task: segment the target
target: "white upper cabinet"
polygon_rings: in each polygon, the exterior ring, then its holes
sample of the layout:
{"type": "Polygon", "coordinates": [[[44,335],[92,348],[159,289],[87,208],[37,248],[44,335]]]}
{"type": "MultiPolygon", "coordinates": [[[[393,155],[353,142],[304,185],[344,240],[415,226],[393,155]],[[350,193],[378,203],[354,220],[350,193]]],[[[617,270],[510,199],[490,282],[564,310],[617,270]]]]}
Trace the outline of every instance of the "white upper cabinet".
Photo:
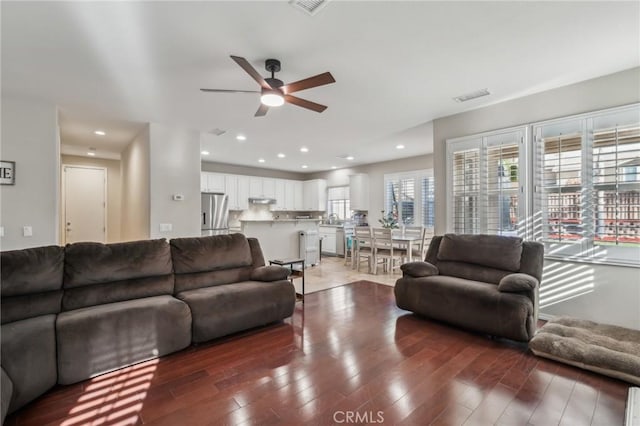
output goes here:
{"type": "Polygon", "coordinates": [[[304,194],[303,198],[304,202],[304,210],[313,211],[326,211],[326,199],[327,181],[323,179],[315,179],[308,181],[304,181],[303,186],[304,194]]]}
{"type": "Polygon", "coordinates": [[[349,176],[350,209],[354,210],[369,210],[369,179],[367,174],[357,174],[349,176]]]}
{"type": "Polygon", "coordinates": [[[263,197],[263,178],[257,177],[250,177],[249,180],[249,196],[253,198],[258,198],[263,197]]]}
{"type": "Polygon", "coordinates": [[[291,211],[295,210],[295,181],[289,180],[285,180],[284,183],[285,188],[284,189],[284,210],[291,211]]]}
{"type": "Polygon", "coordinates": [[[225,174],[206,172],[201,172],[201,192],[214,192],[225,193],[225,174]]]}
{"type": "Polygon", "coordinates": [[[276,198],[276,184],[275,186],[276,179],[270,178],[263,178],[263,191],[262,196],[266,198],[276,198]]]}
{"type": "Polygon", "coordinates": [[[275,196],[276,204],[271,205],[271,211],[280,211],[287,210],[285,206],[286,191],[286,187],[285,180],[281,179],[275,179],[275,196]]]}
{"type": "Polygon", "coordinates": [[[227,194],[229,202],[229,210],[244,210],[248,209],[249,187],[249,178],[245,176],[233,175],[226,175],[225,180],[225,193],[227,194]]]}
{"type": "Polygon", "coordinates": [[[247,210],[249,207],[248,201],[249,195],[249,177],[245,176],[237,176],[237,190],[238,210],[247,210]]]}
{"type": "Polygon", "coordinates": [[[294,205],[294,211],[300,211],[304,210],[304,183],[301,181],[294,181],[294,195],[293,199],[294,205]]]}

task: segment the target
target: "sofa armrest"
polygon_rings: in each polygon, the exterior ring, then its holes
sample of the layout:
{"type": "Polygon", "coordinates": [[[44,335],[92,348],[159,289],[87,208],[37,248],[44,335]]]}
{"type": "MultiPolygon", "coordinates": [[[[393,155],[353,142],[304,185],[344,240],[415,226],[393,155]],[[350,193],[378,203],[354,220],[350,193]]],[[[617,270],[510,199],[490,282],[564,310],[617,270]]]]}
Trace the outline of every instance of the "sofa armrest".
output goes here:
{"type": "Polygon", "coordinates": [[[273,281],[284,280],[288,278],[291,271],[287,268],[281,266],[273,265],[268,266],[262,266],[255,268],[252,272],[251,276],[251,280],[269,282],[273,281]]]}
{"type": "Polygon", "coordinates": [[[403,273],[403,276],[417,277],[426,277],[440,274],[438,268],[434,265],[428,262],[422,261],[417,261],[406,263],[401,265],[401,269],[403,273]]]}
{"type": "Polygon", "coordinates": [[[535,289],[539,284],[538,280],[534,277],[530,275],[522,273],[514,273],[504,276],[500,281],[498,285],[498,290],[502,292],[516,292],[529,291],[535,289]]]}

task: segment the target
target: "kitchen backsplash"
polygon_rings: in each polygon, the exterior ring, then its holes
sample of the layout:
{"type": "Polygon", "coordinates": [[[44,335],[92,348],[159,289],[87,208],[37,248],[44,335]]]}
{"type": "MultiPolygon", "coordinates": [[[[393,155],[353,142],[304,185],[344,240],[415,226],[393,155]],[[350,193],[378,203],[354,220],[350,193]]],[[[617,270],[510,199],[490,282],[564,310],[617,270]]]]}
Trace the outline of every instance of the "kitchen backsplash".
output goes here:
{"type": "Polygon", "coordinates": [[[241,226],[240,221],[243,220],[262,220],[285,219],[293,219],[297,216],[306,215],[310,215],[311,217],[326,216],[323,212],[311,212],[289,211],[280,211],[272,212],[269,205],[250,205],[248,210],[238,211],[229,211],[229,221],[228,225],[232,228],[241,226]]]}

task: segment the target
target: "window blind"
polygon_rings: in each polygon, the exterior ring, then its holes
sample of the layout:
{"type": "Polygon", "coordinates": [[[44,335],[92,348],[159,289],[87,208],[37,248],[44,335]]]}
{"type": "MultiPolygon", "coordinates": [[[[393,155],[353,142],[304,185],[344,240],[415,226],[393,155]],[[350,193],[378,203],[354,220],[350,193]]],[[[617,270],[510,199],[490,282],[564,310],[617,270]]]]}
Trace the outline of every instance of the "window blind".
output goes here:
{"type": "Polygon", "coordinates": [[[429,228],[433,228],[435,225],[435,189],[433,177],[422,177],[421,190],[422,205],[421,206],[422,226],[429,228]]]}
{"type": "Polygon", "coordinates": [[[391,214],[399,224],[410,225],[415,225],[424,223],[426,214],[431,218],[429,223],[433,223],[433,173],[429,170],[422,170],[397,174],[389,174],[384,176],[384,214],[387,215],[391,214]],[[432,188],[426,192],[431,198],[425,201],[425,190],[424,185],[426,181],[432,188]],[[423,207],[426,203],[431,210],[427,210],[423,207]]]}
{"type": "Polygon", "coordinates": [[[462,233],[471,234],[480,233],[480,208],[479,204],[480,176],[480,148],[472,149],[454,152],[453,157],[453,229],[455,233],[462,233]]]}

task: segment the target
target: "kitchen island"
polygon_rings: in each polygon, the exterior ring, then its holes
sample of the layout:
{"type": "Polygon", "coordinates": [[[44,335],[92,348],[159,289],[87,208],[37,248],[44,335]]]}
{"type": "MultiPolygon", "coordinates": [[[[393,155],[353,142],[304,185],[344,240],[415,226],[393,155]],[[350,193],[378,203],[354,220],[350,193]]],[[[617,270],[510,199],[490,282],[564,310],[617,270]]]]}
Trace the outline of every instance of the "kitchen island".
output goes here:
{"type": "Polygon", "coordinates": [[[272,220],[240,220],[241,226],[241,231],[245,236],[257,238],[259,240],[266,262],[270,260],[296,258],[300,257],[299,246],[299,232],[312,230],[317,232],[319,224],[321,223],[321,219],[276,219],[272,220]]]}

